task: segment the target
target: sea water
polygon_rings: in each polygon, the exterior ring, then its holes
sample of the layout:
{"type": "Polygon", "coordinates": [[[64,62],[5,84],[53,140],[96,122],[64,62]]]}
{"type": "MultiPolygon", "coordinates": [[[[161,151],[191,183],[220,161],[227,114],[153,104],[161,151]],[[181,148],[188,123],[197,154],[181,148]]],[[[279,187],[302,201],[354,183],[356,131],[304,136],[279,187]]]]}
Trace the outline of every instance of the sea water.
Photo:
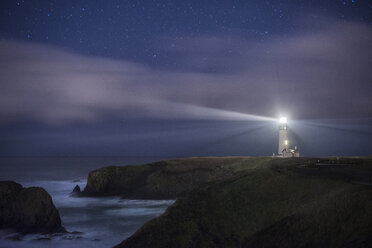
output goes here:
{"type": "Polygon", "coordinates": [[[85,188],[87,175],[90,170],[110,165],[139,164],[159,160],[163,158],[136,158],[132,157],[96,158],[34,158],[0,158],[0,180],[14,180],[20,183],[25,187],[37,186],[42,187],[52,196],[55,205],[59,211],[63,225],[69,233],[65,234],[54,234],[46,235],[38,234],[22,235],[6,230],[0,230],[0,247],[81,247],[111,247],[119,243],[131,235],[146,222],[160,215],[172,204],[175,200],[146,200],[124,199],[117,197],[85,198],[73,197],[69,194],[75,186],[79,185],[81,189],[85,188]]]}

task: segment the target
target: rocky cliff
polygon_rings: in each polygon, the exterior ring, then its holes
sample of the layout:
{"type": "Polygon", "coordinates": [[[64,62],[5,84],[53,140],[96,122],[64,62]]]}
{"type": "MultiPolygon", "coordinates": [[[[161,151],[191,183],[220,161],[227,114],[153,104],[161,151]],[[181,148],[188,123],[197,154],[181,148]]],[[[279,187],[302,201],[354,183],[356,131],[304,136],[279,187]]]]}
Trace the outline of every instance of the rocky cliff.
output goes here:
{"type": "MultiPolygon", "coordinates": [[[[333,161],[328,162],[335,167],[332,178],[328,173],[319,173],[315,176],[305,174],[304,169],[321,171],[323,165],[318,166],[315,159],[302,158],[286,159],[268,159],[264,158],[260,160],[245,160],[241,162],[245,169],[226,179],[198,187],[189,193],[187,197],[178,199],[163,215],[146,223],[133,235],[114,248],[167,247],[187,248],[198,247],[327,247],[371,247],[372,238],[372,188],[370,183],[366,182],[351,183],[343,177],[338,176],[339,167],[345,166],[345,162],[333,161]],[[295,168],[303,168],[300,174],[296,172],[295,168]]],[[[352,159],[346,166],[362,172],[370,172],[372,168],[372,159],[352,159]]]]}
{"type": "Polygon", "coordinates": [[[58,211],[54,205],[50,196],[43,188],[37,187],[23,188],[20,184],[10,181],[0,181],[0,229],[5,228],[10,228],[25,233],[43,233],[64,232],[65,230],[61,225],[61,220],[58,211]]]}
{"type": "Polygon", "coordinates": [[[174,199],[181,196],[185,196],[187,192],[196,188],[204,184],[223,180],[247,169],[244,165],[248,161],[256,161],[258,158],[240,157],[227,157],[221,158],[205,157],[203,158],[193,158],[169,160],[138,166],[111,166],[96,170],[89,173],[87,184],[82,194],[86,196],[98,196],[117,195],[130,198],[145,199],[174,199]]]}

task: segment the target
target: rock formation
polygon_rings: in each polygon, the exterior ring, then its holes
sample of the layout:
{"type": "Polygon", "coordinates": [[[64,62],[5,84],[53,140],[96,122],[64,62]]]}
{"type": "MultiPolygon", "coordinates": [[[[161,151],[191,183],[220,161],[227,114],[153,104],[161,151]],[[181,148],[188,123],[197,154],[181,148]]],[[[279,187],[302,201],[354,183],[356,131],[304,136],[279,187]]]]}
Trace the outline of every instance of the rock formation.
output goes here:
{"type": "Polygon", "coordinates": [[[76,185],[71,193],[71,196],[73,196],[77,197],[81,195],[81,190],[79,186],[80,185],[76,185]]]}
{"type": "Polygon", "coordinates": [[[93,171],[89,173],[87,184],[82,194],[85,196],[103,196],[114,195],[138,199],[174,199],[178,197],[186,195],[186,193],[204,184],[222,180],[228,178],[245,168],[241,167],[244,162],[255,158],[243,157],[226,157],[222,158],[208,157],[202,158],[193,158],[168,160],[139,166],[110,166],[93,171]]]}
{"type": "Polygon", "coordinates": [[[43,188],[35,187],[23,188],[22,185],[12,181],[0,181],[0,229],[7,228],[13,229],[20,232],[27,233],[44,233],[65,232],[65,229],[61,225],[61,219],[58,211],[54,205],[51,197],[43,188]]]}
{"type": "MultiPolygon", "coordinates": [[[[372,189],[370,185],[353,183],[343,180],[343,177],[331,178],[328,174],[319,176],[307,176],[303,171],[300,175],[294,169],[298,167],[305,167],[309,170],[322,170],[320,165],[316,164],[317,159],[302,158],[280,159],[269,160],[262,158],[262,163],[258,164],[259,160],[246,160],[244,165],[245,170],[225,180],[201,186],[189,193],[186,197],[180,198],[162,215],[144,224],[138,231],[114,248],[171,247],[183,248],[218,247],[336,247],[371,247],[372,237],[372,189]]],[[[360,174],[369,173],[372,169],[372,159],[350,159],[349,168],[358,169],[360,174]]],[[[339,175],[339,171],[335,167],[334,176],[339,175]]],[[[346,161],[340,162],[345,167],[346,161]]]]}

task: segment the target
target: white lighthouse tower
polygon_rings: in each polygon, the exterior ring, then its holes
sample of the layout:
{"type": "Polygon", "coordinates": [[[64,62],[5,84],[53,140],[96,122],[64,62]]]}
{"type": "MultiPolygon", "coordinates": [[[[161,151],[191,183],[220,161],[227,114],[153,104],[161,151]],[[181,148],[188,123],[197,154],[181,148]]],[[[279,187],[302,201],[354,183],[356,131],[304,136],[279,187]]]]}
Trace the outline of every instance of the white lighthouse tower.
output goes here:
{"type": "Polygon", "coordinates": [[[279,136],[278,153],[278,157],[288,158],[289,157],[299,157],[299,152],[296,146],[294,149],[290,149],[290,144],[288,135],[288,131],[287,118],[285,117],[281,117],[279,120],[280,125],[279,126],[279,136]]]}

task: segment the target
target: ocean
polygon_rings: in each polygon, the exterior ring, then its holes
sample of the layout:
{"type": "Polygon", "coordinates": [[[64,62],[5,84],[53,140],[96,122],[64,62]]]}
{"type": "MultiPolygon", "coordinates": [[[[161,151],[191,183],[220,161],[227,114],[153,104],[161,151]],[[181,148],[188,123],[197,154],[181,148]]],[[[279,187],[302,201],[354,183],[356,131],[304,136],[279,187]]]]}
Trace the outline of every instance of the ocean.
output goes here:
{"type": "Polygon", "coordinates": [[[1,157],[0,162],[0,180],[12,180],[20,183],[25,187],[36,186],[43,187],[52,197],[55,205],[59,211],[63,226],[71,233],[52,235],[32,234],[24,236],[7,230],[0,230],[0,247],[8,248],[23,247],[38,247],[42,248],[51,247],[69,247],[73,248],[96,247],[111,247],[119,243],[131,235],[147,221],[161,215],[175,200],[146,200],[124,199],[117,197],[87,198],[80,198],[69,196],[76,184],[82,189],[86,186],[86,179],[89,171],[109,165],[135,165],[162,160],[165,157],[1,157]]]}

